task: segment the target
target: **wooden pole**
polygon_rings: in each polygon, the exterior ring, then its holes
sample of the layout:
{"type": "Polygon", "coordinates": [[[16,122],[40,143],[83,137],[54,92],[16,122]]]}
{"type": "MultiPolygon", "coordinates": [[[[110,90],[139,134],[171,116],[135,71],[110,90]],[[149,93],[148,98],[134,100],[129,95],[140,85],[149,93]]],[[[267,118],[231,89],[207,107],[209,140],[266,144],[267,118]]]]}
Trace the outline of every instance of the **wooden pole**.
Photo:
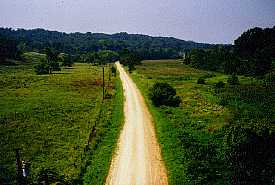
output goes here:
{"type": "Polygon", "coordinates": [[[103,99],[104,101],[105,93],[105,85],[104,72],[104,63],[103,65],[103,81],[102,86],[103,90],[102,88],[103,92],[102,91],[103,94],[103,99]]]}
{"type": "Polygon", "coordinates": [[[111,65],[109,65],[108,69],[109,67],[109,83],[111,80],[111,65]]]}

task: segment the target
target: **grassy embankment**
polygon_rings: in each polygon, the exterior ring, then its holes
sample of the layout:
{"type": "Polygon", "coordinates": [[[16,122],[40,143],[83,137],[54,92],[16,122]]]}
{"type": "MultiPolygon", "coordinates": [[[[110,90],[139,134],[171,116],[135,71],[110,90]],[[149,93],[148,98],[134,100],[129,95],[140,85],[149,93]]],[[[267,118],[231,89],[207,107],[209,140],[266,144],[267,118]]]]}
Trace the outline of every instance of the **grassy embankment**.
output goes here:
{"type": "MultiPolygon", "coordinates": [[[[43,55],[35,53],[27,53],[25,56],[27,62],[23,64],[12,66],[0,66],[0,137],[0,157],[1,175],[2,181],[13,181],[15,174],[15,156],[14,149],[20,147],[21,159],[31,162],[31,176],[27,179],[32,182],[36,182],[40,173],[44,170],[50,170],[57,174],[59,180],[64,180],[75,183],[81,182],[84,176],[85,182],[89,182],[95,184],[103,184],[107,175],[110,162],[122,121],[123,115],[123,103],[122,88],[118,77],[112,77],[110,82],[106,82],[108,86],[107,91],[111,96],[102,102],[101,71],[99,67],[86,64],[76,64],[71,68],[64,68],[59,72],[55,72],[51,75],[36,75],[33,69],[33,65],[39,61],[43,55]]],[[[108,70],[106,70],[106,76],[108,76],[108,70]]]]}
{"type": "MultiPolygon", "coordinates": [[[[136,66],[137,69],[131,75],[144,96],[155,121],[156,130],[162,150],[163,157],[167,167],[169,179],[169,184],[222,184],[227,181],[227,173],[224,162],[224,156],[222,153],[224,135],[223,134],[223,128],[231,119],[232,115],[230,110],[226,106],[221,106],[213,88],[214,84],[221,80],[226,83],[228,76],[223,74],[200,70],[189,67],[176,60],[162,60],[160,61],[144,61],[142,65],[136,66]],[[182,100],[180,107],[173,108],[171,107],[163,107],[157,108],[152,105],[148,97],[148,90],[155,81],[167,82],[176,88],[178,94],[182,100]],[[197,84],[197,79],[202,76],[206,76],[206,85],[197,84]]],[[[250,83],[247,77],[239,77],[241,84],[250,83]]]]}

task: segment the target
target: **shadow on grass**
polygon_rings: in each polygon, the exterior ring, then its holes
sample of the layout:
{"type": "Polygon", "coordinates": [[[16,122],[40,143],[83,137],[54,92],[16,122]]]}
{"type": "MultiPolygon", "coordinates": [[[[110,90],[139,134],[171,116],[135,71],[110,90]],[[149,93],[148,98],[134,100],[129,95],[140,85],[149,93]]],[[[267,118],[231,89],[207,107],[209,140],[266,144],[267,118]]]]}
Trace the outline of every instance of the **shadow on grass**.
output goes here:
{"type": "Polygon", "coordinates": [[[61,175],[56,172],[56,170],[52,169],[42,169],[39,173],[37,181],[38,182],[33,184],[42,185],[56,184],[63,185],[78,185],[82,184],[82,180],[80,179],[76,179],[70,180],[66,179],[64,175],[61,175]]]}
{"type": "Polygon", "coordinates": [[[59,72],[54,72],[50,74],[56,74],[54,75],[59,74],[67,74],[67,75],[72,73],[59,72]]]}

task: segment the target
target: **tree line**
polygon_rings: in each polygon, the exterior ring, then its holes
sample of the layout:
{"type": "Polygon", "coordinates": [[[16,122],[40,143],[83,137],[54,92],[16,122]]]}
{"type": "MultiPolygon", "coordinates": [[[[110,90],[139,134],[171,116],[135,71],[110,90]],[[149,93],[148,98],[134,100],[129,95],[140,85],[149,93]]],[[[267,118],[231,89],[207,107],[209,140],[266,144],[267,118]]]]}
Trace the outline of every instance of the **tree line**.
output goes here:
{"type": "Polygon", "coordinates": [[[234,45],[222,46],[218,46],[211,49],[194,49],[187,53],[184,58],[184,63],[192,66],[198,68],[215,71],[219,71],[223,72],[227,74],[239,74],[251,76],[262,76],[267,74],[272,71],[272,68],[274,68],[275,62],[275,26],[272,28],[266,28],[264,29],[256,27],[245,32],[234,41],[234,45]]]}
{"type": "Polygon", "coordinates": [[[208,48],[213,46],[209,44],[199,43],[190,41],[186,41],[170,37],[153,37],[145,35],[135,34],[129,34],[125,32],[113,34],[112,35],[100,33],[80,33],[78,32],[69,34],[55,31],[49,31],[42,29],[36,29],[30,30],[20,29],[14,30],[10,28],[0,28],[0,34],[4,37],[18,41],[24,50],[29,51],[36,51],[40,52],[48,48],[52,48],[61,53],[66,53],[72,55],[79,55],[89,52],[97,52],[103,50],[108,50],[118,52],[126,48],[131,51],[134,51],[140,55],[144,59],[157,59],[178,58],[183,50],[189,50],[193,48],[208,48]]]}
{"type": "Polygon", "coordinates": [[[38,64],[34,66],[36,74],[50,74],[54,71],[59,71],[61,70],[60,66],[70,67],[72,66],[74,62],[89,63],[93,65],[106,65],[104,64],[112,63],[119,60],[123,65],[127,66],[130,72],[135,69],[135,65],[137,65],[141,63],[142,59],[136,52],[132,52],[127,49],[125,49],[119,52],[115,52],[110,50],[103,50],[96,52],[89,52],[82,54],[78,56],[75,56],[63,53],[60,53],[52,48],[47,48],[43,51],[45,54],[45,58],[42,58],[39,64],[38,64]]]}
{"type": "Polygon", "coordinates": [[[15,39],[10,39],[1,35],[0,36],[0,64],[7,64],[10,62],[6,60],[9,59],[21,59],[21,55],[22,53],[18,48],[19,46],[18,41],[14,40],[15,39]]]}

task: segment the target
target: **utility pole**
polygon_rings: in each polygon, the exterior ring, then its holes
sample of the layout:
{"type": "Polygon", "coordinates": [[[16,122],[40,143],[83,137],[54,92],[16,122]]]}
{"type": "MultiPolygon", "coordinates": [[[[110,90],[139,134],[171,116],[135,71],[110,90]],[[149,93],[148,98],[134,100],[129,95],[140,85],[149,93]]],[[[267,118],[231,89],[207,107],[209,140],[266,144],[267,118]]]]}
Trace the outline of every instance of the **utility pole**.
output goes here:
{"type": "Polygon", "coordinates": [[[103,81],[102,86],[103,90],[102,88],[103,92],[102,90],[103,95],[103,99],[101,100],[104,100],[105,94],[105,85],[104,72],[104,63],[103,66],[103,81]]]}
{"type": "Polygon", "coordinates": [[[109,65],[109,83],[111,80],[111,65],[109,65]]]}

